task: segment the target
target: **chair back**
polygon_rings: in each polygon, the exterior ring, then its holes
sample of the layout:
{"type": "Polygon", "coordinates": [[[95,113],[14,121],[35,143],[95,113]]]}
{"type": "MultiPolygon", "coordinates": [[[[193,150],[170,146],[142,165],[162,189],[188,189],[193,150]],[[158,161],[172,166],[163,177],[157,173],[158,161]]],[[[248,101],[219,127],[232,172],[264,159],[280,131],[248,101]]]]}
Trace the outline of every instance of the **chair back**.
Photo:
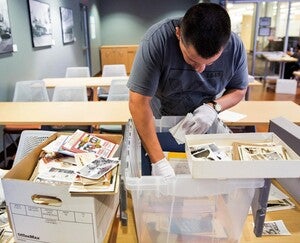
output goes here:
{"type": "MultiPolygon", "coordinates": [[[[54,89],[53,94],[52,101],[57,102],[79,101],[83,101],[86,102],[88,101],[87,94],[87,90],[86,86],[56,86],[54,89]]],[[[88,132],[92,132],[92,126],[86,125],[80,126],[76,125],[74,126],[70,125],[67,125],[63,126],[53,126],[47,129],[53,129],[57,131],[69,132],[71,131],[73,132],[78,129],[88,132]]]]}
{"type": "Polygon", "coordinates": [[[124,76],[127,76],[127,73],[125,64],[108,64],[103,66],[102,75],[104,77],[124,76]]]}
{"type": "Polygon", "coordinates": [[[90,77],[90,72],[88,67],[68,67],[67,66],[66,71],[65,77],[90,77]]]}
{"type": "Polygon", "coordinates": [[[86,86],[56,86],[54,89],[53,94],[52,101],[63,101],[61,102],[68,101],[88,101],[87,96],[87,90],[86,86]]]}
{"type": "MultiPolygon", "coordinates": [[[[129,90],[126,85],[128,81],[127,79],[113,79],[111,82],[111,83],[108,94],[107,101],[117,101],[128,100],[129,98],[129,90]]],[[[121,125],[100,125],[100,132],[103,133],[112,133],[123,134],[124,130],[124,127],[121,125]]]]}
{"type": "Polygon", "coordinates": [[[52,131],[34,130],[26,130],[21,133],[21,134],[18,147],[16,153],[13,166],[19,162],[21,160],[30,152],[36,147],[47,139],[53,134],[56,132],[52,131]]]}
{"type": "Polygon", "coordinates": [[[127,79],[113,79],[111,82],[110,88],[109,89],[107,101],[119,100],[128,100],[129,98],[129,90],[127,86],[126,85],[128,81],[127,79]]]}
{"type": "Polygon", "coordinates": [[[31,80],[29,81],[17,81],[15,85],[15,87],[13,99],[14,102],[23,102],[42,101],[49,101],[49,99],[46,87],[44,81],[40,80],[31,80]]]}

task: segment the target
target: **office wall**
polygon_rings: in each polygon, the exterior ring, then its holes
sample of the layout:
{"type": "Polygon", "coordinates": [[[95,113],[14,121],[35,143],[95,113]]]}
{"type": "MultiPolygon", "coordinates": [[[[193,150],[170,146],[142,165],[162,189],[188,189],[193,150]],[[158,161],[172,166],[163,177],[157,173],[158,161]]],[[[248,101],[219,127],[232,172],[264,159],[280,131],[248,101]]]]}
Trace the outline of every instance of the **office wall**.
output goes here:
{"type": "MultiPolygon", "coordinates": [[[[7,0],[13,42],[17,47],[17,51],[9,54],[0,54],[0,101],[11,101],[13,96],[15,81],[40,79],[48,77],[64,77],[66,66],[86,66],[86,62],[84,46],[84,34],[82,29],[82,25],[79,2],[88,5],[88,16],[94,16],[95,21],[94,36],[90,40],[91,54],[92,76],[100,72],[100,62],[98,48],[100,44],[100,21],[98,8],[100,0],[41,0],[42,2],[49,3],[53,30],[53,37],[54,45],[50,47],[40,48],[33,48],[32,43],[28,8],[27,4],[27,0],[7,0]],[[74,43],[64,45],[62,41],[62,36],[59,6],[70,8],[73,10],[74,26],[74,32],[76,40],[74,43]]],[[[0,126],[0,151],[2,151],[2,142],[3,126],[0,126]]]]}
{"type": "MultiPolygon", "coordinates": [[[[81,25],[81,19],[79,3],[81,2],[89,4],[90,12],[98,18],[97,8],[98,0],[59,0],[43,0],[43,2],[50,4],[51,17],[53,33],[53,45],[51,47],[33,48],[32,45],[28,7],[27,0],[7,0],[11,27],[13,42],[17,47],[18,51],[8,54],[0,54],[0,101],[9,101],[12,99],[15,82],[21,80],[41,79],[48,77],[63,77],[67,66],[86,66],[85,51],[83,47],[84,41],[84,34],[81,25]],[[73,43],[63,45],[62,36],[60,15],[59,8],[61,6],[73,9],[74,26],[74,30],[76,41],[73,43]]],[[[93,67],[92,74],[98,73],[100,70],[99,57],[98,53],[91,52],[92,56],[91,58],[93,67]]],[[[97,31],[95,39],[91,40],[91,49],[99,46],[100,42],[100,36],[97,31]]],[[[97,18],[98,29],[99,29],[99,21],[97,18]]]]}
{"type": "Polygon", "coordinates": [[[170,0],[166,1],[156,0],[146,0],[142,1],[138,0],[124,0],[120,1],[116,0],[100,0],[100,13],[101,21],[100,25],[101,31],[101,44],[104,45],[131,44],[138,44],[145,31],[154,23],[166,17],[181,16],[185,13],[187,9],[193,5],[198,3],[200,1],[192,0],[170,0]]]}

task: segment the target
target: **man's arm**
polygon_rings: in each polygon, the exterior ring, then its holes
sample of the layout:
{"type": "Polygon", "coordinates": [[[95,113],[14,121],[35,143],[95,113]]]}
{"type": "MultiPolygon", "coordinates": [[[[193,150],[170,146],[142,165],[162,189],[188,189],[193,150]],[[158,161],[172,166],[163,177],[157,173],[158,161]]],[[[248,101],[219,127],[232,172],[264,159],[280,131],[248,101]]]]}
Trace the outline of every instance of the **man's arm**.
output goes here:
{"type": "Polygon", "coordinates": [[[216,103],[217,101],[222,107],[222,111],[228,109],[232,107],[241,101],[244,97],[246,93],[247,89],[247,88],[243,89],[234,89],[226,91],[220,98],[216,99],[216,103]]]}
{"type": "Polygon", "coordinates": [[[156,134],[156,131],[154,122],[153,113],[150,104],[152,97],[142,95],[132,91],[130,91],[129,102],[129,107],[135,126],[140,137],[142,143],[144,147],[147,152],[151,162],[154,163],[164,158],[164,155],[156,134]]]}

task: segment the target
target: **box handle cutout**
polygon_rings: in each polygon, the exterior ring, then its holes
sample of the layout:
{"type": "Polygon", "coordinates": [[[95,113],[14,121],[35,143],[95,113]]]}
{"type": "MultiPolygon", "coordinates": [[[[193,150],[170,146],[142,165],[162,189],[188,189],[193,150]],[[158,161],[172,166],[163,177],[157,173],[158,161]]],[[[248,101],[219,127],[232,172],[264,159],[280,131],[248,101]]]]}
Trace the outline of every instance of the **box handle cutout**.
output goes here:
{"type": "Polygon", "coordinates": [[[60,207],[62,204],[62,200],[56,197],[43,195],[41,195],[35,194],[31,196],[32,201],[37,204],[52,206],[60,207]]]}

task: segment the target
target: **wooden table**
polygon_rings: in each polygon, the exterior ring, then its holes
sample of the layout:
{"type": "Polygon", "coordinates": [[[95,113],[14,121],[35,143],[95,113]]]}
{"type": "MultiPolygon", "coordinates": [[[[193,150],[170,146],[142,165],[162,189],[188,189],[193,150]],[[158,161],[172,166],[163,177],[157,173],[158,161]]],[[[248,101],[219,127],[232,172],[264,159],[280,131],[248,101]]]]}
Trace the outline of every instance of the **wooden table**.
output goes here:
{"type": "MultiPolygon", "coordinates": [[[[50,125],[57,125],[61,124],[66,125],[88,125],[111,124],[126,124],[128,120],[131,116],[128,105],[128,101],[108,101],[104,102],[0,102],[0,125],[25,125],[29,124],[50,125]]],[[[241,101],[240,103],[228,110],[247,115],[246,117],[238,121],[230,122],[226,122],[226,124],[236,126],[259,125],[268,125],[270,120],[270,119],[281,116],[295,123],[300,125],[300,106],[291,101],[241,101]]]]}
{"type": "Polygon", "coordinates": [[[292,101],[242,101],[230,109],[228,110],[239,113],[247,115],[246,117],[238,121],[230,122],[224,122],[228,125],[233,126],[241,126],[264,125],[268,125],[270,120],[270,119],[282,116],[294,123],[300,125],[300,106],[292,101]]]}
{"type": "Polygon", "coordinates": [[[89,125],[112,124],[118,124],[122,125],[126,124],[131,115],[129,111],[128,101],[109,101],[105,102],[0,102],[0,125],[26,125],[30,124],[45,125],[89,125]]]}
{"type": "Polygon", "coordinates": [[[262,52],[262,55],[265,59],[266,60],[265,65],[265,75],[264,73],[265,79],[267,75],[268,63],[271,62],[278,62],[279,64],[279,78],[284,78],[284,75],[285,63],[290,62],[296,62],[299,60],[296,58],[292,57],[287,54],[283,52],[262,52]]]}
{"type": "Polygon", "coordinates": [[[85,86],[92,89],[93,91],[93,101],[98,101],[98,93],[97,91],[98,87],[105,87],[110,86],[112,80],[115,79],[128,79],[128,76],[117,76],[115,77],[90,77],[70,78],[47,78],[43,79],[47,88],[53,88],[59,85],[66,86],[85,86]]]}

